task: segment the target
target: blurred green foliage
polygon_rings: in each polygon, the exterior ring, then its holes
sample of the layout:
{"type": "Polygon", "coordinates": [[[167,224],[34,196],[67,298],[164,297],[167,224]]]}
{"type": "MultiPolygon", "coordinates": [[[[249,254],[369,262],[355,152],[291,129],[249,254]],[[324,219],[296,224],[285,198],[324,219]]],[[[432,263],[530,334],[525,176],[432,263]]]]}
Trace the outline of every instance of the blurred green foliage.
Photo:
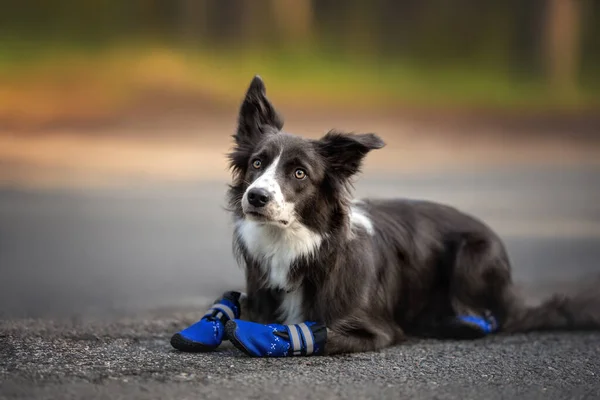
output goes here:
{"type": "MultiPolygon", "coordinates": [[[[299,104],[323,102],[366,105],[453,106],[524,109],[555,108],[567,109],[596,108],[600,103],[600,2],[595,0],[363,0],[335,1],[331,0],[27,0],[4,5],[0,17],[0,82],[14,88],[3,93],[6,97],[50,82],[80,79],[98,91],[110,88],[107,102],[120,103],[149,88],[202,94],[226,101],[236,100],[254,72],[264,75],[277,95],[299,104]]],[[[3,96],[0,90],[0,105],[12,103],[3,96]]]]}

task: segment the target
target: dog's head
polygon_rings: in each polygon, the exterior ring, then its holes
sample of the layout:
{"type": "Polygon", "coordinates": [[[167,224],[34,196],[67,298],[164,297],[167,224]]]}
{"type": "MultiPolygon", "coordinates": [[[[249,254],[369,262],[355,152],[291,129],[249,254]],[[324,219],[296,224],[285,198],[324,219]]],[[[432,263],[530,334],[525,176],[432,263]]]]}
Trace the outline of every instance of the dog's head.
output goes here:
{"type": "Polygon", "coordinates": [[[260,77],[255,76],[250,85],[240,109],[237,132],[234,136],[235,146],[229,156],[233,173],[233,182],[230,192],[230,205],[238,217],[286,228],[294,226],[298,222],[317,230],[322,230],[332,217],[332,212],[337,208],[338,213],[348,199],[347,187],[352,176],[359,172],[363,158],[370,150],[382,148],[385,143],[375,134],[353,134],[330,131],[319,140],[307,139],[284,132],[282,119],[266,96],[265,85],[260,77]]]}

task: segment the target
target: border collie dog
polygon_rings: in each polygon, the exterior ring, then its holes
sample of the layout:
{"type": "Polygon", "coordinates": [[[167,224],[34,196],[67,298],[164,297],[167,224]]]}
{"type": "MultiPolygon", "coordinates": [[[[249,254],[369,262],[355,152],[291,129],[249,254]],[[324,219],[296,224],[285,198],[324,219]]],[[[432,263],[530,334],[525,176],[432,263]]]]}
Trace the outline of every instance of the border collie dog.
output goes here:
{"type": "Polygon", "coordinates": [[[371,151],[385,147],[382,139],[371,133],[359,134],[330,131],[317,141],[283,132],[283,120],[268,99],[262,78],[255,76],[241,105],[234,147],[229,155],[233,177],[227,196],[235,224],[233,241],[235,253],[245,272],[246,292],[226,292],[216,301],[200,321],[174,335],[170,344],[181,351],[210,351],[227,339],[248,355],[269,357],[330,354],[377,350],[400,342],[409,335],[453,339],[473,339],[497,332],[525,332],[534,330],[599,329],[600,325],[598,293],[583,293],[572,298],[557,295],[537,307],[527,307],[515,293],[509,260],[501,239],[484,223],[451,207],[431,202],[400,199],[352,199],[351,180],[360,170],[363,159],[371,151]]]}

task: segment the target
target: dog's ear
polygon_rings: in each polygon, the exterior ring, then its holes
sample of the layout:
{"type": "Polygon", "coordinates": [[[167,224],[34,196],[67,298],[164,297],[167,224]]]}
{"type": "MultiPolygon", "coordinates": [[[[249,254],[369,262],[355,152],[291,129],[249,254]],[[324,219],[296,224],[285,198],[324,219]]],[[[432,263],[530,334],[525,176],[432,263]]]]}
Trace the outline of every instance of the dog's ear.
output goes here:
{"type": "Polygon", "coordinates": [[[280,131],[283,126],[283,120],[277,112],[266,96],[266,89],[263,81],[260,76],[256,75],[251,82],[241,106],[238,119],[238,129],[235,138],[238,143],[243,142],[252,142],[258,139],[265,133],[274,133],[280,131]]]}
{"type": "Polygon", "coordinates": [[[367,153],[372,150],[381,148],[385,146],[383,140],[373,133],[358,134],[348,133],[343,133],[335,131],[330,131],[322,138],[316,142],[319,152],[324,156],[327,161],[329,169],[345,178],[347,178],[359,172],[363,160],[367,153]]]}

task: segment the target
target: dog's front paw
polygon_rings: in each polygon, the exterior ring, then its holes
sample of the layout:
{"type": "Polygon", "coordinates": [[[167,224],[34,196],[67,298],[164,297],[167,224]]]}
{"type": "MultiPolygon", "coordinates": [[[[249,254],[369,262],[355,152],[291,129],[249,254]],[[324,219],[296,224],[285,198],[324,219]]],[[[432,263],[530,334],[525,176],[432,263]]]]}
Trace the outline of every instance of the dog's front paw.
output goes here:
{"type": "Polygon", "coordinates": [[[176,349],[187,352],[204,352],[211,351],[217,348],[226,337],[225,324],[229,321],[240,317],[240,310],[239,299],[242,294],[238,292],[227,292],[211,306],[203,318],[189,327],[173,335],[170,341],[171,345],[176,349]]]}
{"type": "Polygon", "coordinates": [[[324,325],[313,322],[308,322],[292,325],[270,324],[266,325],[242,320],[229,320],[226,325],[226,330],[230,341],[239,349],[250,356],[259,357],[278,357],[319,355],[323,354],[327,333],[324,325]]]}

